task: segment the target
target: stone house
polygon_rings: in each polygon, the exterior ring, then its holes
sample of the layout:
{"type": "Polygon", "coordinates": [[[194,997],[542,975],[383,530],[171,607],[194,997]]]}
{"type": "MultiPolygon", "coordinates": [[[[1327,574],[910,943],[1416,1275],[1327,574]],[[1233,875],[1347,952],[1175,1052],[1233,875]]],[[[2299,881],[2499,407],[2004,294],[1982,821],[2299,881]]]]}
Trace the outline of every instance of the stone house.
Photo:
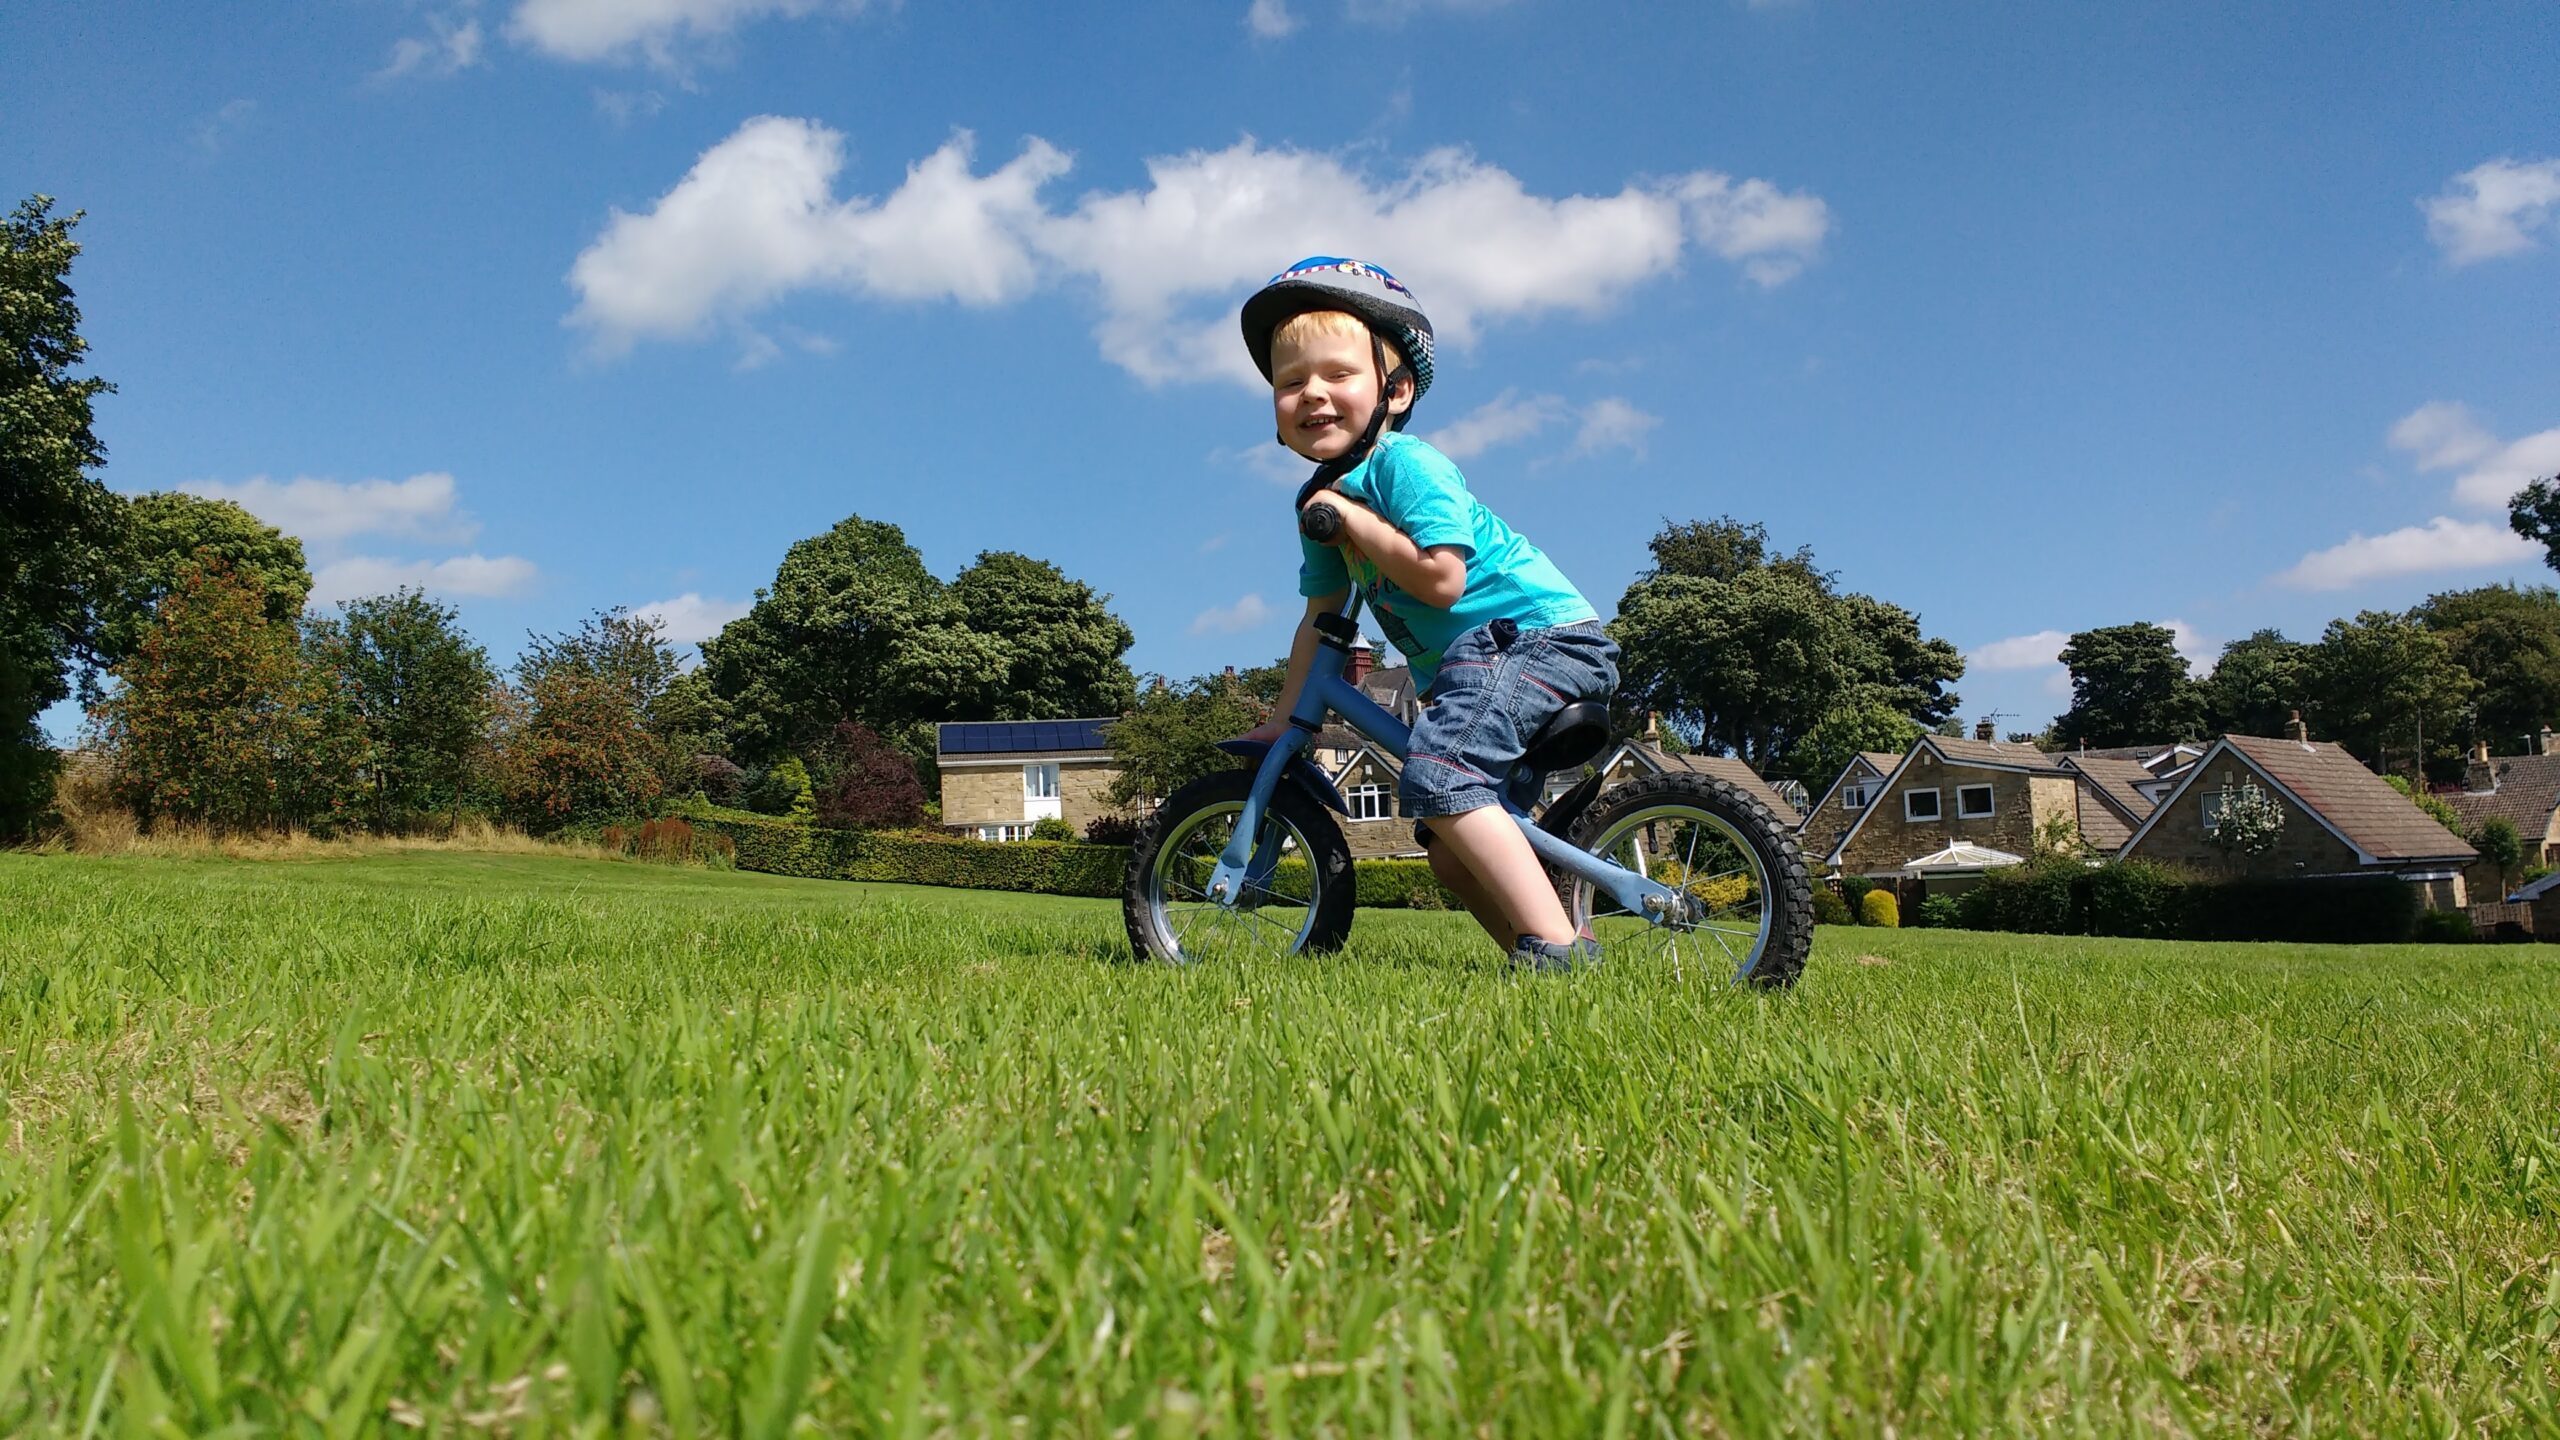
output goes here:
{"type": "Polygon", "coordinates": [[[937,747],[943,827],[984,840],[1025,840],[1041,818],[1060,818],[1080,835],[1094,819],[1123,812],[1108,801],[1107,792],[1119,773],[1103,734],[1114,716],[1063,720],[1015,722],[954,722],[939,724],[937,747]]]}
{"type": "Polygon", "coordinates": [[[2423,887],[2429,908],[2462,909],[2469,903],[2464,871],[2477,857],[2476,852],[2336,744],[2310,741],[2298,725],[2290,738],[2225,736],[2215,741],[2160,806],[2137,828],[2120,853],[2123,858],[2161,861],[2204,872],[2267,878],[2337,878],[2385,874],[2423,887]],[[2229,856],[2210,841],[2225,789],[2254,783],[2273,796],[2284,811],[2284,826],[2271,850],[2256,856],[2229,856]]]}
{"type": "Polygon", "coordinates": [[[2058,753],[2075,760],[2129,761],[2139,766],[2145,774],[2134,782],[2133,788],[2147,806],[2156,805],[2185,775],[2206,748],[2202,742],[2184,741],[2172,744],[2166,743],[2092,749],[2086,747],[2058,753]]]}
{"type": "MultiPolygon", "coordinates": [[[[1339,723],[1327,725],[1315,738],[1310,757],[1340,790],[1350,811],[1341,828],[1355,858],[1415,858],[1425,853],[1415,840],[1413,822],[1403,815],[1396,794],[1402,764],[1395,757],[1339,723]]],[[[1377,667],[1376,652],[1364,634],[1356,638],[1345,675],[1372,701],[1410,727],[1421,709],[1409,666],[1377,667]]]]}
{"type": "MultiPolygon", "coordinates": [[[[1799,789],[1799,798],[1790,798],[1787,789],[1766,780],[1738,757],[1667,753],[1657,744],[1638,739],[1618,743],[1600,762],[1605,787],[1613,788],[1630,780],[1665,773],[1693,773],[1729,783],[1768,806],[1788,828],[1795,829],[1803,822],[1799,787],[1784,781],[1785,787],[1799,789]]],[[[1555,784],[1571,784],[1578,776],[1556,777],[1555,784]]]]}
{"type": "Polygon", "coordinates": [[[2130,761],[2051,755],[2027,744],[1994,740],[1985,725],[1970,739],[1924,735],[1898,760],[1820,863],[1840,874],[1916,881],[1922,895],[1959,890],[1984,871],[2034,855],[2040,839],[2066,827],[2101,854],[2111,850],[2152,812],[2131,786],[2138,765],[2130,761]]]}
{"type": "Polygon", "coordinates": [[[1798,828],[1800,845],[1810,866],[1824,868],[1850,830],[1882,791],[1885,780],[1901,762],[1903,755],[1893,752],[1862,752],[1854,757],[1816,802],[1807,808],[1798,828]]]}
{"type": "MultiPolygon", "coordinates": [[[[2461,792],[2440,795],[2457,813],[2467,833],[2474,833],[2490,818],[2504,818],[2514,827],[2522,844],[2521,866],[2547,865],[2560,855],[2560,737],[2546,727],[2538,738],[2537,753],[2492,757],[2483,741],[2474,747],[2461,792]]],[[[2485,859],[2472,865],[2465,878],[2476,904],[2499,899],[2513,875],[2501,877],[2485,859]]]]}

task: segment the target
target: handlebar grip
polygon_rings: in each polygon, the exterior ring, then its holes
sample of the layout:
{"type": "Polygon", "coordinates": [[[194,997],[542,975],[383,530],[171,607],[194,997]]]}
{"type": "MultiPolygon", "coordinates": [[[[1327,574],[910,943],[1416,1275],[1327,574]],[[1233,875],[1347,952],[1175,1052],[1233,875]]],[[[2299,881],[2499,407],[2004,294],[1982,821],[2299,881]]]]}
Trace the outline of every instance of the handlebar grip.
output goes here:
{"type": "Polygon", "coordinates": [[[1317,503],[1302,511],[1300,525],[1302,534],[1319,544],[1332,544],[1340,535],[1343,523],[1340,511],[1328,503],[1317,503]]]}

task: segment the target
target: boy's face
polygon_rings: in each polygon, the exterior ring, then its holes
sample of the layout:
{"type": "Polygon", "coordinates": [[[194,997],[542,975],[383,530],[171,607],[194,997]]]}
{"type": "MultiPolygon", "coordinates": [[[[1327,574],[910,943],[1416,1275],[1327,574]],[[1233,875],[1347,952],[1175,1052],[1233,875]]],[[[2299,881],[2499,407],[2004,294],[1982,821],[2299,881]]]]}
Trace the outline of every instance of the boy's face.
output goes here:
{"type": "MultiPolygon", "coordinates": [[[[1348,334],[1318,333],[1301,338],[1275,340],[1272,359],[1275,421],[1279,435],[1292,451],[1311,461],[1322,462],[1340,457],[1358,441],[1376,402],[1380,380],[1373,345],[1365,332],[1348,334]]],[[[1410,405],[1410,386],[1399,382],[1389,413],[1403,413],[1410,405]]]]}

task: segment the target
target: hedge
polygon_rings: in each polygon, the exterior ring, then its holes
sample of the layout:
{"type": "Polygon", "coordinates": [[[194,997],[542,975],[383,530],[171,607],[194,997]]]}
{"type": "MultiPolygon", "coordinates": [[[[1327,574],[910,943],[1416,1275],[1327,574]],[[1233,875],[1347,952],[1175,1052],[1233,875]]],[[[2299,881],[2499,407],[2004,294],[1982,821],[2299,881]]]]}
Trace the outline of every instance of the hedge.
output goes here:
{"type": "Polygon", "coordinates": [[[2387,876],[2310,879],[2216,879],[2138,860],[2094,865],[2052,859],[1996,870],[1956,897],[1957,924],[1970,930],[2224,941],[2387,943],[2407,941],[2417,934],[2424,905],[2418,886],[2387,876]]]}
{"type": "MultiPolygon", "coordinates": [[[[963,837],[894,832],[832,830],[697,803],[680,812],[697,828],[724,836],[735,846],[738,869],[793,876],[1114,899],[1121,895],[1129,857],[1128,846],[1045,841],[984,842],[963,837]]],[[[1367,908],[1454,908],[1458,902],[1431,874],[1427,861],[1357,861],[1354,870],[1357,902],[1367,908]]],[[[1275,879],[1275,889],[1293,893],[1304,894],[1304,862],[1285,861],[1275,879]]]]}

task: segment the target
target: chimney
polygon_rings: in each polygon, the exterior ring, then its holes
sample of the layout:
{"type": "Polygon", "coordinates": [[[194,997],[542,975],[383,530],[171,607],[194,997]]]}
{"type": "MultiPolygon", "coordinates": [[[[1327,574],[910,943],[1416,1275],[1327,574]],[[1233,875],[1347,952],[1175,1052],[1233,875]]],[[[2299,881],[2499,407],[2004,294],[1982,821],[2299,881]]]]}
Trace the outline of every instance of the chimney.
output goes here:
{"type": "Polygon", "coordinates": [[[2470,761],[2475,764],[2486,765],[2491,758],[2489,742],[2484,738],[2476,738],[2470,749],[2470,761]]]}
{"type": "Polygon", "coordinates": [[[1994,722],[1987,717],[1978,721],[1974,731],[1974,738],[1978,741],[1989,742],[1996,740],[1996,732],[1994,722]]]}
{"type": "Polygon", "coordinates": [[[2297,709],[2292,711],[2287,727],[2288,737],[2299,743],[2309,744],[2308,728],[2299,711],[2297,709]]]}
{"type": "Polygon", "coordinates": [[[1359,686],[1375,669],[1375,656],[1373,648],[1365,634],[1357,634],[1353,643],[1348,664],[1347,677],[1353,685],[1359,686]]]}
{"type": "Polygon", "coordinates": [[[1660,737],[1660,717],[1658,712],[1648,711],[1641,737],[1648,744],[1658,744],[1660,737]]]}
{"type": "Polygon", "coordinates": [[[2560,752],[2560,736],[2556,736],[2552,728],[2546,724],[2540,730],[2536,738],[2538,754],[2549,755],[2560,752]]]}

